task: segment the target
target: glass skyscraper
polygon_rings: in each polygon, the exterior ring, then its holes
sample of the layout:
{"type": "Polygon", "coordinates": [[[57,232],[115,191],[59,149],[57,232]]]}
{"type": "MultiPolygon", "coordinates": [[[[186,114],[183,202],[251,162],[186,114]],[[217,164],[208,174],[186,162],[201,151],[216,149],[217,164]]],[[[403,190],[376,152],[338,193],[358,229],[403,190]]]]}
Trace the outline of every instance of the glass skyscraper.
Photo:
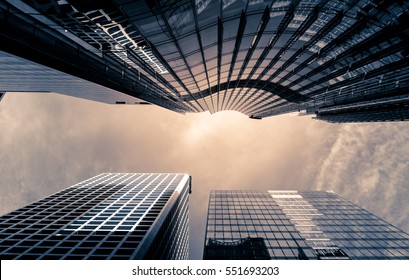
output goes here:
{"type": "Polygon", "coordinates": [[[0,73],[5,79],[0,91],[54,91],[108,103],[133,104],[142,100],[182,113],[210,111],[235,110],[255,119],[299,111],[315,114],[317,119],[333,122],[355,122],[405,120],[409,119],[409,40],[409,2],[398,0],[247,0],[157,0],[153,1],[93,0],[9,0],[0,2],[0,59],[5,59],[7,63],[4,68],[0,63],[0,73]],[[52,68],[93,83],[77,82],[76,87],[84,86],[86,90],[77,90],[59,86],[58,79],[68,83],[74,79],[52,74],[52,84],[41,76],[53,71],[52,68]],[[31,89],[28,76],[38,78],[31,89]],[[100,86],[108,88],[99,92],[100,86]]]}
{"type": "Polygon", "coordinates": [[[332,192],[318,191],[212,191],[210,195],[204,251],[204,259],[409,259],[409,235],[367,211],[344,199],[332,192]]]}
{"type": "Polygon", "coordinates": [[[0,259],[188,259],[188,212],[188,201],[191,190],[191,181],[190,176],[183,174],[104,173],[84,181],[22,208],[0,217],[0,259]]]}

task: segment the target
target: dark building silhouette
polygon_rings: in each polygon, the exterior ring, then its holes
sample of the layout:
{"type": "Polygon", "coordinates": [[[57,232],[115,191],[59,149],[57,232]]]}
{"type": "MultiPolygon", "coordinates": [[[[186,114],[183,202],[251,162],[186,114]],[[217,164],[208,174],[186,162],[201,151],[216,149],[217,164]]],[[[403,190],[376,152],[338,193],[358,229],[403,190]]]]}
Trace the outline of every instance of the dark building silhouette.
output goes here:
{"type": "Polygon", "coordinates": [[[343,260],[352,259],[409,259],[409,235],[372,214],[331,192],[315,191],[212,191],[210,195],[204,249],[204,259],[297,259],[308,260],[339,259],[343,260]]]}
{"type": "Polygon", "coordinates": [[[103,173],[22,208],[0,217],[0,259],[7,259],[112,259],[187,259],[189,243],[188,235],[189,225],[188,197],[191,191],[191,181],[189,176],[184,174],[114,173],[103,173]]]}
{"type": "Polygon", "coordinates": [[[268,252],[263,238],[253,238],[247,237],[235,242],[220,242],[213,239],[209,239],[206,246],[204,255],[206,260],[217,260],[221,259],[234,260],[246,260],[250,259],[259,260],[266,260],[271,258],[268,252]]]}
{"type": "Polygon", "coordinates": [[[408,115],[409,63],[409,1],[353,0],[342,1],[332,0],[207,0],[103,1],[9,0],[0,3],[0,22],[1,56],[10,63],[0,69],[7,82],[1,84],[0,91],[52,91],[115,104],[139,104],[143,100],[181,113],[209,111],[236,110],[255,119],[292,112],[303,111],[316,115],[318,119],[334,122],[349,122],[406,120],[408,115]],[[41,75],[42,71],[51,72],[50,67],[79,78],[68,78],[62,73],[54,72],[48,82],[39,78],[35,84],[21,77],[41,75]],[[78,91],[58,84],[58,79],[87,90],[78,91]],[[7,65],[18,70],[9,72],[7,65]],[[23,71],[22,63],[31,71],[23,71]]]}

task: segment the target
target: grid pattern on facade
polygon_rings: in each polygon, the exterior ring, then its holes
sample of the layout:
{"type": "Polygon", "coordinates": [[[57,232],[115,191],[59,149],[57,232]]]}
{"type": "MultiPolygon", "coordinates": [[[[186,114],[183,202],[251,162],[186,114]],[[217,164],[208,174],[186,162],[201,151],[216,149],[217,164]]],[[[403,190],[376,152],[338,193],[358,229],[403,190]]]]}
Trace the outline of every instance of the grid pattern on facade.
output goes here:
{"type": "Polygon", "coordinates": [[[346,200],[331,192],[300,192],[304,199],[310,202],[320,212],[325,215],[316,218],[315,222],[339,248],[343,249],[351,259],[409,259],[409,235],[369,212],[346,200]]]}
{"type": "Polygon", "coordinates": [[[238,242],[246,238],[262,238],[266,246],[271,259],[409,259],[409,235],[392,226],[381,219],[331,192],[315,191],[307,192],[285,191],[212,191],[210,195],[204,254],[204,258],[232,258],[219,250],[219,256],[210,256],[216,242],[221,244],[220,248],[233,242],[238,242]]]}
{"type": "MultiPolygon", "coordinates": [[[[118,173],[104,173],[73,186],[39,201],[0,217],[0,255],[2,259],[131,259],[135,257],[142,242],[149,243],[154,236],[146,237],[152,227],[168,227],[157,222],[165,218],[163,212],[166,207],[171,207],[184,214],[179,218],[188,219],[187,208],[187,195],[185,190],[184,193],[182,210],[177,210],[181,207],[168,202],[179,196],[181,185],[186,179],[187,175],[179,174],[150,174],[118,173]]],[[[175,247],[173,257],[187,257],[187,248],[175,247]]],[[[183,244],[188,241],[178,239],[188,237],[183,233],[178,233],[173,236],[176,240],[166,240],[170,242],[178,242],[183,244]]],[[[188,221],[177,221],[186,225],[188,221]]],[[[186,231],[186,226],[179,229],[186,231]]],[[[188,189],[187,184],[183,188],[188,189]]]]}
{"type": "Polygon", "coordinates": [[[127,104],[140,104],[143,100],[131,96],[73,76],[55,70],[47,67],[21,58],[5,52],[0,51],[0,80],[1,90],[8,92],[50,92],[57,93],[104,103],[113,104],[120,102],[127,104]]]}
{"type": "Polygon", "coordinates": [[[319,216],[323,216],[323,214],[306,200],[296,191],[269,191],[269,192],[274,200],[282,209],[289,219],[294,225],[297,230],[319,259],[349,259],[347,255],[338,247],[320,227],[315,221],[319,216]]]}
{"type": "Polygon", "coordinates": [[[189,245],[189,220],[188,216],[189,210],[188,196],[190,192],[190,188],[184,188],[174,203],[171,209],[169,209],[169,213],[161,224],[162,224],[152,241],[148,251],[144,258],[147,259],[188,259],[189,245]]]}
{"type": "Polygon", "coordinates": [[[328,109],[322,108],[316,111],[316,118],[322,120],[333,123],[368,122],[391,121],[403,121],[409,119],[409,112],[406,110],[409,106],[409,98],[399,98],[401,99],[385,100],[381,102],[375,102],[360,104],[355,104],[351,106],[333,106],[328,109]]]}
{"type": "MultiPolygon", "coordinates": [[[[122,189],[79,218],[63,229],[76,231],[87,230],[95,231],[99,230],[116,231],[133,231],[142,221],[145,217],[145,222],[148,220],[155,221],[156,215],[146,216],[150,211],[160,200],[161,204],[157,206],[163,206],[171,195],[179,182],[173,180],[178,178],[157,177],[153,179],[147,176],[145,178],[141,175],[132,177],[125,180],[121,181],[122,189]]],[[[159,214],[157,211],[155,214],[159,214]]]]}
{"type": "Polygon", "coordinates": [[[244,191],[212,191],[210,196],[206,236],[206,246],[210,239],[224,243],[229,243],[238,241],[247,238],[263,238],[270,258],[277,259],[297,259],[301,250],[309,257],[315,256],[305,240],[301,238],[300,234],[279,205],[278,206],[267,192],[259,191],[250,192],[244,191]]]}
{"type": "MultiPolygon", "coordinates": [[[[35,37],[31,45],[48,37],[52,30],[57,30],[59,39],[73,43],[72,36],[79,38],[77,47],[70,49],[68,45],[40,45],[51,52],[58,49],[57,57],[69,57],[87,71],[74,71],[67,65],[61,66],[61,70],[76,75],[91,73],[82,77],[112,88],[120,85],[119,90],[179,112],[191,112],[233,110],[258,118],[307,109],[312,113],[320,108],[374,101],[378,102],[391,97],[406,97],[409,86],[408,45],[409,1],[350,0],[346,1],[331,0],[259,1],[218,0],[196,1],[185,0],[129,1],[54,1],[22,0],[29,8],[18,10],[7,4],[0,5],[0,14],[11,31],[15,22],[20,26],[29,25],[19,33],[29,30],[35,37]],[[36,12],[46,15],[47,20],[41,19],[36,12]],[[43,36],[38,36],[43,29],[49,31],[43,36]],[[80,63],[85,56],[90,63],[80,63]],[[38,21],[32,26],[33,18],[38,21]]],[[[8,38],[2,46],[6,50],[13,52],[13,36],[5,30],[3,38],[8,38]]],[[[343,121],[366,121],[361,116],[350,116],[343,121]]],[[[385,117],[394,118],[394,114],[385,117]]]]}

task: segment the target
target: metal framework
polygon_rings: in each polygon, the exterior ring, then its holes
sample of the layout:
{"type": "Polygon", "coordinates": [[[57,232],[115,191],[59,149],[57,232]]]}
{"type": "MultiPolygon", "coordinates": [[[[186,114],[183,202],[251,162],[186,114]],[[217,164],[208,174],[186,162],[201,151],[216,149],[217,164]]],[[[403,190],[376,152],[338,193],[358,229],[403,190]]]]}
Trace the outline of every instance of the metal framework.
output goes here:
{"type": "MultiPolygon", "coordinates": [[[[142,0],[82,1],[77,0],[57,1],[23,0],[0,4],[0,36],[2,40],[1,49],[142,99],[178,112],[190,112],[236,110],[256,119],[301,110],[317,114],[321,108],[367,101],[395,103],[404,98],[409,86],[409,2],[398,0],[387,1],[377,0],[265,0],[261,1],[213,0],[164,0],[146,1],[142,0]]],[[[375,120],[370,116],[362,115],[354,121],[375,120]]]]}

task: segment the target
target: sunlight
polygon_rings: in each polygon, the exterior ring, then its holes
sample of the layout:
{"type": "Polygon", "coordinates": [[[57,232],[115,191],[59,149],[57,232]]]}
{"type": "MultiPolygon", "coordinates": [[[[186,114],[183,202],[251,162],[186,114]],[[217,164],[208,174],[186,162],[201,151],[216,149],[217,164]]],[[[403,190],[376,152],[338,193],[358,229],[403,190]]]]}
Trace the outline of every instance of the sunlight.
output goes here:
{"type": "Polygon", "coordinates": [[[188,141],[186,142],[195,143],[202,140],[207,138],[208,136],[222,133],[226,135],[229,135],[228,131],[234,130],[236,131],[240,131],[240,128],[247,127],[251,123],[257,122],[257,120],[253,120],[249,118],[245,115],[236,111],[223,111],[212,114],[208,112],[188,114],[185,116],[190,119],[189,126],[184,133],[188,141]]]}

